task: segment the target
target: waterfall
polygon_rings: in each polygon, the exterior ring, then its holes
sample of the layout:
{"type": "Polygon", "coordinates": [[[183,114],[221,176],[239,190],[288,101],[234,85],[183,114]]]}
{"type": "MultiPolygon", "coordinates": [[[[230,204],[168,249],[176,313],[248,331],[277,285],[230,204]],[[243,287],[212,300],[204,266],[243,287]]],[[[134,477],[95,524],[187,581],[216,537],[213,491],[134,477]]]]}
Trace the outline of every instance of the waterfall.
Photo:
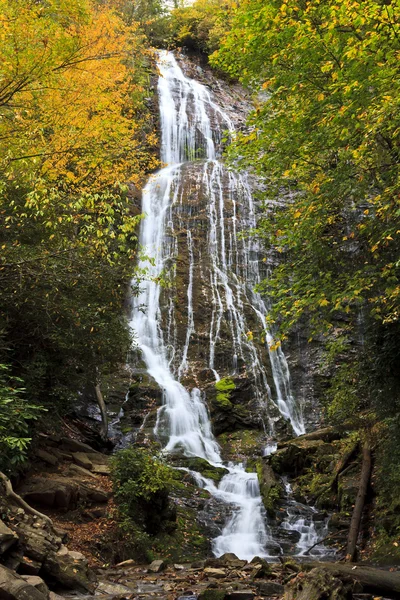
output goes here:
{"type": "MultiPolygon", "coordinates": [[[[194,386],[189,392],[180,381],[188,368],[190,343],[195,330],[194,307],[195,240],[186,225],[185,240],[188,259],[187,311],[186,334],[181,348],[177,348],[177,326],[174,303],[170,298],[163,315],[160,299],[161,289],[158,282],[177,255],[177,242],[173,235],[174,227],[173,211],[179,204],[183,205],[183,185],[187,166],[193,166],[196,184],[206,191],[208,201],[206,211],[209,270],[203,274],[211,291],[211,318],[209,323],[207,362],[217,381],[220,377],[216,363],[216,349],[222,340],[222,323],[226,321],[232,353],[231,374],[243,363],[254,378],[254,389],[261,405],[265,407],[265,395],[271,397],[264,365],[256,346],[248,334],[248,323],[243,313],[249,305],[264,330],[267,310],[261,296],[252,290],[259,279],[257,249],[255,241],[243,240],[239,249],[236,227],[244,229],[255,225],[255,215],[251,193],[245,177],[227,171],[218,159],[218,149],[224,129],[233,132],[233,126],[229,118],[213,100],[205,86],[184,76],[172,53],[160,50],[158,65],[160,72],[158,85],[161,125],[161,159],[165,166],[150,178],[143,192],[142,210],[146,217],[141,221],[140,244],[146,255],[138,267],[148,270],[148,275],[133,306],[131,325],[148,371],[162,390],[163,402],[158,412],[155,433],[162,442],[166,452],[181,451],[187,456],[202,457],[214,465],[222,465],[220,449],[213,435],[206,405],[201,390],[194,386]],[[229,233],[225,226],[225,214],[227,201],[231,208],[233,225],[229,233]],[[180,356],[176,365],[176,352],[180,356]]],[[[225,552],[233,552],[241,558],[250,559],[256,555],[267,556],[270,539],[256,473],[246,473],[243,465],[228,464],[228,472],[217,488],[212,481],[193,473],[199,484],[220,500],[232,506],[232,512],[221,534],[213,542],[214,553],[218,556],[225,552]]],[[[291,423],[295,433],[305,432],[302,418],[290,389],[289,373],[283,352],[269,350],[279,412],[291,423]]]]}

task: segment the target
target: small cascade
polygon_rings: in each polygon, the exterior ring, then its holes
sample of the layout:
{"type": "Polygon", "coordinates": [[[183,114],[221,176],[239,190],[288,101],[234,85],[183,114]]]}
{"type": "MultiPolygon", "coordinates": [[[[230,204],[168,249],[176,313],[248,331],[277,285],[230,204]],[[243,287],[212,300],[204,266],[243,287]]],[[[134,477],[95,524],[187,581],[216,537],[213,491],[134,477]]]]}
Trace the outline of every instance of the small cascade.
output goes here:
{"type": "Polygon", "coordinates": [[[294,555],[299,556],[322,557],[327,558],[334,555],[335,551],[328,548],[319,542],[325,538],[328,532],[328,524],[329,520],[327,517],[319,515],[317,510],[313,507],[307,506],[295,500],[293,496],[293,492],[289,482],[285,480],[285,489],[287,496],[285,504],[283,508],[285,512],[285,516],[279,528],[288,534],[293,536],[295,544],[294,555]]]}
{"type": "MultiPolygon", "coordinates": [[[[140,243],[145,255],[138,267],[149,271],[132,308],[131,328],[134,333],[149,375],[156,381],[162,391],[163,403],[158,411],[155,434],[162,443],[166,453],[178,452],[203,458],[216,466],[222,464],[220,449],[213,435],[203,393],[196,386],[189,390],[181,383],[190,368],[191,341],[196,332],[194,279],[196,271],[209,291],[210,316],[205,337],[208,347],[200,350],[206,355],[206,366],[214,375],[216,381],[220,377],[217,353],[228,336],[232,364],[224,366],[232,375],[251,373],[254,393],[259,403],[260,411],[268,418],[268,402],[273,400],[265,366],[250,331],[248,313],[255,315],[253,322],[265,330],[267,309],[260,295],[252,291],[260,279],[258,268],[258,248],[254,241],[239,238],[238,233],[255,225],[255,213],[250,188],[245,177],[226,170],[218,158],[218,150],[224,130],[233,131],[231,120],[213,101],[208,90],[201,84],[184,76],[172,53],[160,51],[158,64],[160,72],[158,86],[162,135],[161,158],[165,166],[150,178],[143,192],[143,210],[146,218],[141,222],[140,243]],[[186,320],[178,322],[175,295],[180,290],[164,291],[158,283],[166,271],[177,275],[176,261],[182,242],[186,248],[188,278],[186,292],[186,320]],[[204,270],[197,262],[199,250],[188,222],[195,216],[204,227],[209,264],[204,270]],[[207,208],[201,216],[195,200],[200,189],[207,197],[207,208]],[[190,176],[194,192],[184,188],[190,176]],[[192,194],[193,208],[187,204],[192,194]],[[227,225],[227,206],[230,217],[227,225]]],[[[215,555],[231,552],[242,558],[250,559],[256,555],[269,556],[269,550],[275,546],[267,526],[256,474],[246,472],[243,466],[230,464],[218,487],[211,481],[192,471],[198,483],[218,499],[232,507],[232,512],[220,535],[212,542],[215,555]]],[[[291,392],[289,373],[285,357],[280,347],[277,352],[269,347],[273,335],[268,333],[266,339],[276,395],[275,404],[283,417],[290,422],[296,434],[305,430],[301,414],[291,392]]],[[[271,419],[267,429],[273,435],[273,423],[271,419]]]]}

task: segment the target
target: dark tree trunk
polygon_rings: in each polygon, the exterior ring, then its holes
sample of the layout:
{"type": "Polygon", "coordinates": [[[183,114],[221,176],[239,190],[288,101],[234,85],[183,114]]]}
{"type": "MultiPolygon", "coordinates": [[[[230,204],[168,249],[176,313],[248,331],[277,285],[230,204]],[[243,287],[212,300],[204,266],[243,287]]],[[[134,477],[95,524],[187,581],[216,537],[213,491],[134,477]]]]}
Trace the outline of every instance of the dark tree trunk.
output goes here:
{"type": "Polygon", "coordinates": [[[366,493],[370,478],[372,461],[371,460],[371,450],[369,441],[366,441],[363,446],[363,456],[360,480],[360,483],[350,525],[346,554],[346,560],[350,562],[354,562],[356,553],[356,548],[364,506],[366,493]]]}

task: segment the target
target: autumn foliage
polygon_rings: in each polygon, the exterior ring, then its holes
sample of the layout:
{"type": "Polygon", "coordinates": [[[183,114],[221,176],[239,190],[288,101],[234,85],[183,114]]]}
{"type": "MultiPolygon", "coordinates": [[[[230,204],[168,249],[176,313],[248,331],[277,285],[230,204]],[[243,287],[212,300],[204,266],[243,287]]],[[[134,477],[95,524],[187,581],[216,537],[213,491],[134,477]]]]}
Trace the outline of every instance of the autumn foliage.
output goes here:
{"type": "Polygon", "coordinates": [[[139,208],[133,209],[130,191],[139,189],[148,172],[157,166],[155,147],[157,143],[149,98],[149,74],[153,61],[146,39],[135,22],[126,23],[110,2],[102,3],[91,0],[49,0],[43,3],[24,0],[0,0],[0,216],[1,220],[0,297],[2,312],[0,323],[0,362],[11,364],[12,371],[25,380],[27,393],[42,400],[70,397],[87,382],[93,383],[113,364],[122,359],[129,345],[129,333],[121,315],[127,282],[133,271],[139,208]]]}

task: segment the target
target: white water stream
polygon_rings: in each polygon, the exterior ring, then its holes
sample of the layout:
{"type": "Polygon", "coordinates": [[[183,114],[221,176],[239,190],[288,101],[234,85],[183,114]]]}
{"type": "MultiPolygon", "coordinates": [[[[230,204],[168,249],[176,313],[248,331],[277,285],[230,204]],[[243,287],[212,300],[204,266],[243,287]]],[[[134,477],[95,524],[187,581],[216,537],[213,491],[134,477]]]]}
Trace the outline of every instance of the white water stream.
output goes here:
{"type": "MultiPolygon", "coordinates": [[[[254,376],[261,403],[269,387],[265,370],[255,346],[246,334],[248,328],[242,307],[250,301],[264,330],[267,310],[261,297],[251,290],[259,280],[258,259],[250,259],[257,250],[253,241],[244,242],[245,250],[239,251],[236,234],[237,208],[235,199],[239,188],[247,203],[246,222],[250,227],[255,225],[255,216],[250,189],[245,178],[226,171],[217,157],[217,143],[221,140],[221,129],[234,130],[230,119],[213,101],[206,87],[185,76],[171,53],[160,51],[158,64],[160,71],[158,87],[162,135],[161,158],[165,167],[151,177],[144,190],[142,208],[146,218],[141,222],[140,242],[147,258],[139,266],[150,271],[133,308],[131,325],[148,370],[163,391],[163,406],[159,409],[155,433],[165,444],[165,451],[182,450],[186,455],[204,458],[214,465],[222,465],[219,446],[213,435],[206,405],[199,389],[186,390],[179,380],[187,368],[189,346],[194,329],[193,302],[193,278],[194,266],[192,233],[187,229],[187,242],[190,265],[187,292],[187,327],[184,348],[180,349],[179,367],[174,372],[173,361],[176,345],[174,305],[170,303],[168,310],[168,327],[161,329],[160,288],[159,281],[170,257],[176,255],[176,240],[167,233],[173,229],[172,208],[181,198],[182,166],[200,157],[204,163],[200,176],[208,198],[208,243],[211,260],[210,279],[212,315],[209,331],[209,367],[219,379],[215,366],[215,349],[220,339],[222,318],[228,312],[232,350],[232,373],[236,370],[240,358],[254,376]],[[228,197],[233,207],[234,230],[228,234],[225,230],[223,176],[229,179],[228,197]]],[[[220,536],[212,542],[215,555],[231,552],[244,559],[267,555],[269,536],[256,473],[246,473],[244,466],[231,464],[226,467],[229,471],[217,488],[212,481],[195,474],[198,482],[217,498],[232,505],[232,513],[220,536]]],[[[289,420],[296,434],[305,432],[302,417],[290,390],[289,373],[283,351],[270,351],[272,371],[277,395],[277,405],[283,417],[289,420]]]]}

